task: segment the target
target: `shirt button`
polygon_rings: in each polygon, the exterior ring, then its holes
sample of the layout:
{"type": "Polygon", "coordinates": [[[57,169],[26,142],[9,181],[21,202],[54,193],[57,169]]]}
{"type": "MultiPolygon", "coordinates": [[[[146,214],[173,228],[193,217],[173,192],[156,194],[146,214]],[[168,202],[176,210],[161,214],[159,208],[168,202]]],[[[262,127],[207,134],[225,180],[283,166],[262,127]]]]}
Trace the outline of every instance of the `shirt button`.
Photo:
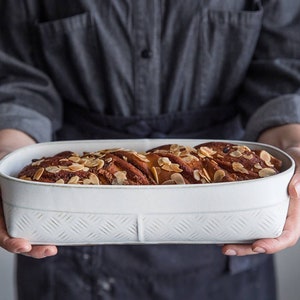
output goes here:
{"type": "Polygon", "coordinates": [[[152,51],[148,49],[145,49],[141,51],[141,57],[147,59],[151,58],[152,56],[152,51]]]}

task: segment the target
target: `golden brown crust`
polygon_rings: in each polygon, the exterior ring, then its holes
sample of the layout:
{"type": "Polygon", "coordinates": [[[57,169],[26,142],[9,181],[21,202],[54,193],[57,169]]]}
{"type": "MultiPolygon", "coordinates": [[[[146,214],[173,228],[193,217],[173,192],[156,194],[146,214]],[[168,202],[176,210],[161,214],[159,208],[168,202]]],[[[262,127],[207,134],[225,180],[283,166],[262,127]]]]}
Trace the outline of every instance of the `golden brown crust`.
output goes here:
{"type": "Polygon", "coordinates": [[[33,161],[18,174],[18,178],[34,181],[67,184],[117,185],[151,185],[174,184],[189,184],[223,182],[246,180],[270,176],[279,173],[282,162],[264,150],[251,150],[247,146],[221,142],[208,142],[192,147],[174,144],[163,145],[150,150],[144,153],[139,153],[135,151],[122,149],[110,149],[93,152],[85,152],[81,155],[68,151],[61,152],[51,157],[45,157],[33,161]]]}

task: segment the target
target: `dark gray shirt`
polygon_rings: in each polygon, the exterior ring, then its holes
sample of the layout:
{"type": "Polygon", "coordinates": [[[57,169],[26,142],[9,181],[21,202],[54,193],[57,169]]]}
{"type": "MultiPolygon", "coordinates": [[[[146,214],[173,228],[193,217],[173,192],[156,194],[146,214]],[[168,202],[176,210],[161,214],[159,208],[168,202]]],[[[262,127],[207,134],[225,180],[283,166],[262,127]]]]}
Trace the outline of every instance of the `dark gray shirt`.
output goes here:
{"type": "MultiPolygon", "coordinates": [[[[261,131],[272,126],[300,121],[300,1],[289,0],[65,0],[0,0],[0,128],[16,128],[26,132],[40,142],[53,139],[147,137],[243,138],[255,140],[261,131]]],[[[119,247],[109,246],[97,248],[108,268],[116,265],[126,273],[133,269],[138,273],[167,272],[173,274],[203,270],[206,277],[206,270],[221,269],[227,261],[218,249],[205,245],[177,245],[157,247],[153,245],[142,247],[119,247]]],[[[232,274],[248,269],[260,263],[265,256],[249,256],[228,258],[228,266],[232,274]]]]}
{"type": "MultiPolygon", "coordinates": [[[[149,136],[163,126],[161,136],[179,136],[192,131],[192,137],[208,137],[241,138],[246,125],[246,138],[255,140],[260,132],[267,127],[300,121],[300,99],[299,95],[300,79],[300,2],[292,0],[263,1],[255,0],[138,0],[78,0],[66,1],[10,0],[0,2],[1,19],[0,26],[0,128],[15,128],[23,130],[39,141],[49,141],[55,132],[62,132],[62,138],[73,137],[68,129],[78,126],[77,131],[87,126],[90,120],[100,128],[112,128],[107,134],[92,137],[107,137],[114,132],[131,134],[139,137],[149,136]],[[222,133],[224,123],[228,124],[227,132],[222,133]],[[208,127],[213,129],[202,134],[208,127]],[[76,117],[78,113],[82,116],[82,120],[76,117]]],[[[74,137],[83,138],[87,136],[75,132],[74,137]]]]}

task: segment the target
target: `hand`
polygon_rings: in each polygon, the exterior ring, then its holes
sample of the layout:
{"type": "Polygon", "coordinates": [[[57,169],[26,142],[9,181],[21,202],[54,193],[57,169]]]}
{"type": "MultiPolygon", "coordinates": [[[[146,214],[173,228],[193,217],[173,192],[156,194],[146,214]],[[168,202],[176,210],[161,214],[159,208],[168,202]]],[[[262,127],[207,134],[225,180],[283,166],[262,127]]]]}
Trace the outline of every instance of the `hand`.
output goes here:
{"type": "MultiPolygon", "coordinates": [[[[0,197],[0,246],[10,252],[14,253],[18,253],[35,258],[41,258],[54,255],[57,253],[57,248],[54,246],[32,246],[27,240],[20,238],[13,238],[8,235],[5,223],[1,195],[0,197]]],[[[0,130],[0,158],[12,151],[23,146],[35,143],[34,140],[22,132],[16,130],[10,129],[5,130],[0,130]]]]}
{"type": "Polygon", "coordinates": [[[295,173],[289,184],[288,191],[290,198],[290,202],[285,225],[284,226],[282,234],[276,238],[270,238],[257,240],[252,244],[230,244],[222,246],[222,252],[227,255],[236,255],[240,256],[263,253],[272,254],[295,245],[300,237],[300,143],[298,143],[298,137],[300,130],[300,125],[287,125],[269,130],[262,136],[260,141],[275,145],[283,149],[294,158],[296,165],[295,173]],[[282,136],[292,141],[292,145],[288,145],[287,141],[282,141],[282,136]],[[296,133],[294,135],[293,133],[295,129],[296,133]]]}
{"type": "Polygon", "coordinates": [[[18,254],[23,254],[27,256],[30,256],[34,258],[43,258],[49,256],[55,255],[57,252],[57,248],[54,246],[32,246],[27,240],[20,238],[12,238],[8,235],[5,224],[3,210],[2,205],[2,201],[0,198],[0,247],[1,247],[10,252],[18,254]]]}

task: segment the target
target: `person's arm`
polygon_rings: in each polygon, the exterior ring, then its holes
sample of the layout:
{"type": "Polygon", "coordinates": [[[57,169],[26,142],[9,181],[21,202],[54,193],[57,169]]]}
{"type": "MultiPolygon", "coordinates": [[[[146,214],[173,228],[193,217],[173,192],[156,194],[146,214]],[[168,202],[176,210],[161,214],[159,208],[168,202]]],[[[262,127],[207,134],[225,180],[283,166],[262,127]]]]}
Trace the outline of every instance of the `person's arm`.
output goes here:
{"type": "MultiPolygon", "coordinates": [[[[30,10],[26,9],[26,4],[22,5],[17,9],[15,1],[0,1],[0,11],[5,13],[1,14],[0,23],[1,32],[0,39],[0,156],[2,157],[13,150],[37,142],[45,142],[51,140],[55,131],[60,128],[62,120],[62,101],[60,95],[46,70],[42,69],[40,45],[37,41],[33,24],[35,23],[35,17],[30,15],[30,10]]],[[[2,202],[0,198],[0,246],[9,251],[15,253],[24,253],[33,257],[39,258],[55,254],[57,250],[55,246],[32,246],[26,240],[20,239],[10,238],[6,231],[2,207],[2,202]]]]}
{"type": "Polygon", "coordinates": [[[4,130],[0,130],[0,159],[6,155],[7,154],[15,150],[24,146],[30,145],[35,143],[35,140],[23,132],[18,130],[12,129],[2,129],[4,130]]]}
{"type": "Polygon", "coordinates": [[[27,4],[21,5],[17,10],[15,1],[10,1],[0,1],[0,9],[1,13],[0,24],[1,31],[0,38],[0,129],[16,129],[25,132],[39,142],[45,142],[51,140],[54,132],[60,128],[62,116],[62,100],[44,65],[40,45],[37,41],[36,31],[33,25],[35,24],[34,16],[30,14],[26,7],[27,4]]]}
{"type": "Polygon", "coordinates": [[[292,246],[296,244],[300,236],[300,124],[290,124],[276,127],[267,130],[262,133],[259,138],[259,142],[273,145],[280,148],[285,151],[293,157],[296,163],[296,168],[295,173],[289,185],[288,192],[290,196],[290,202],[286,222],[282,233],[278,238],[261,239],[256,241],[252,244],[240,245],[225,245],[222,250],[224,254],[231,255],[240,255],[238,256],[262,253],[272,254],[292,246]]]}
{"type": "MultiPolygon", "coordinates": [[[[11,238],[8,234],[6,229],[3,211],[1,196],[0,199],[0,246],[10,252],[15,253],[19,253],[36,258],[41,258],[54,255],[57,253],[57,247],[49,245],[45,246],[32,246],[27,240],[19,238],[11,238]]],[[[30,145],[35,143],[35,140],[23,132],[18,130],[12,129],[5,129],[0,131],[0,159],[9,153],[15,150],[24,146],[30,145]]]]}
{"type": "Polygon", "coordinates": [[[246,128],[245,140],[254,141],[258,139],[261,133],[267,129],[276,127],[287,124],[300,123],[300,40],[299,35],[300,21],[299,17],[300,11],[300,2],[292,0],[281,1],[262,0],[264,13],[260,34],[253,57],[240,90],[236,96],[238,109],[241,114],[242,121],[246,128]]]}

